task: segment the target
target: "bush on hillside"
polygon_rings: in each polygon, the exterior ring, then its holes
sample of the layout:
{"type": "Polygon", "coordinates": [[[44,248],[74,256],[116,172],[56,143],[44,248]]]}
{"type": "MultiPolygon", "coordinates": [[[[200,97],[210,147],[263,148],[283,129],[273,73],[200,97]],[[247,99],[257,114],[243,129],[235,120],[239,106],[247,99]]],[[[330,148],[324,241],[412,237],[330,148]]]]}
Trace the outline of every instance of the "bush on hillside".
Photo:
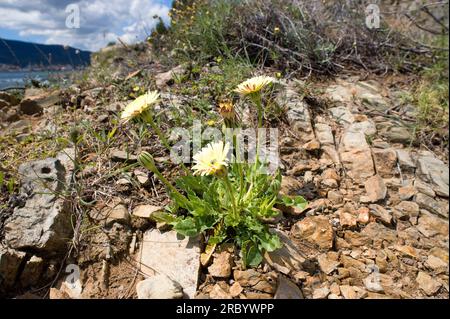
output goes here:
{"type": "Polygon", "coordinates": [[[218,56],[234,57],[239,56],[259,65],[270,66],[303,74],[334,74],[350,66],[356,66],[374,72],[384,72],[391,70],[413,71],[433,61],[434,53],[429,47],[412,39],[399,29],[392,28],[383,18],[380,22],[380,29],[369,29],[366,25],[366,5],[357,0],[344,1],[264,0],[176,0],[171,11],[172,24],[168,31],[163,34],[155,33],[151,40],[156,48],[172,51],[170,56],[188,60],[210,60],[218,56]]]}

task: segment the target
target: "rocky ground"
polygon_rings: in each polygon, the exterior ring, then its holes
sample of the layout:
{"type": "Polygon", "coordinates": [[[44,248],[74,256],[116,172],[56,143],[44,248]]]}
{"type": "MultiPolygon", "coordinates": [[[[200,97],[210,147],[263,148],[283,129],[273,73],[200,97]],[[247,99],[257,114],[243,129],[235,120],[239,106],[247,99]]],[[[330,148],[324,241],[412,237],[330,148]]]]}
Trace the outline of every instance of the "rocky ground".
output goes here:
{"type": "Polygon", "coordinates": [[[125,83],[132,83],[139,78],[162,91],[163,105],[176,108],[189,98],[173,88],[178,85],[174,72],[180,77],[186,70],[181,66],[169,72],[156,62],[147,62],[147,68],[139,69],[115,60],[121,67],[110,86],[93,80],[61,90],[27,89],[20,99],[10,94],[0,92],[1,170],[10,172],[21,187],[8,193],[5,186],[0,199],[0,291],[4,296],[23,298],[249,298],[351,299],[374,298],[448,298],[449,229],[448,222],[449,173],[447,153],[428,149],[413,139],[414,109],[401,99],[402,92],[408,89],[406,80],[382,78],[362,79],[357,76],[343,76],[333,81],[316,83],[314,95],[299,94],[304,83],[296,81],[286,82],[277,99],[286,107],[285,121],[279,124],[284,194],[304,196],[310,203],[305,211],[282,211],[277,219],[270,221],[273,231],[278,233],[284,244],[283,248],[266,255],[263,265],[256,269],[242,269],[235,246],[225,244],[212,251],[206,251],[201,238],[182,238],[164,224],[152,222],[151,215],[169,202],[163,188],[151,174],[133,165],[140,150],[152,151],[158,164],[169,177],[177,170],[153,136],[136,137],[134,132],[118,128],[117,115],[130,97],[117,99],[125,83]],[[82,138],[73,143],[73,123],[81,124],[82,138]],[[79,266],[80,278],[73,281],[71,265],[79,266]]]}

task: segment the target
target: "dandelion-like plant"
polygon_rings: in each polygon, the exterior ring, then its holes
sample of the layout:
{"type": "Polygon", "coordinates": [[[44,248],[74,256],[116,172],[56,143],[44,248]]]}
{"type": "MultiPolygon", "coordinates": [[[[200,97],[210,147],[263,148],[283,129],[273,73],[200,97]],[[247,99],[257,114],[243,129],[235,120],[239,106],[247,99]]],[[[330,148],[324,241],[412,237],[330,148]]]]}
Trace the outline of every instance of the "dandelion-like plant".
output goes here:
{"type": "Polygon", "coordinates": [[[258,93],[265,87],[270,84],[274,82],[275,80],[274,78],[267,76],[258,76],[248,79],[240,84],[238,86],[234,91],[240,94],[245,95],[249,95],[253,94],[258,93]]]}
{"type": "Polygon", "coordinates": [[[209,144],[193,157],[195,165],[191,168],[196,172],[193,174],[202,176],[209,175],[222,175],[225,173],[228,163],[228,159],[227,157],[230,147],[228,143],[225,144],[221,141],[209,144]]]}
{"type": "Polygon", "coordinates": [[[159,99],[159,93],[156,91],[151,91],[137,98],[126,106],[121,115],[121,119],[125,122],[127,122],[133,119],[139,118],[143,118],[147,116],[146,114],[150,107],[158,103],[159,99]]]}
{"type": "MultiPolygon", "coordinates": [[[[307,204],[301,196],[290,197],[279,194],[281,186],[281,174],[279,170],[273,174],[261,173],[267,164],[258,160],[258,146],[255,163],[248,163],[239,159],[238,152],[234,153],[232,148],[236,148],[236,140],[234,134],[232,143],[224,141],[214,141],[205,146],[193,156],[192,174],[177,177],[174,184],[159,171],[150,153],[142,152],[138,158],[139,163],[151,171],[165,185],[171,200],[165,211],[156,213],[151,217],[171,225],[179,234],[192,237],[203,234],[208,246],[212,247],[223,242],[232,242],[237,245],[244,267],[260,265],[265,253],[273,251],[281,247],[281,243],[277,235],[270,231],[267,221],[280,214],[279,208],[294,206],[303,210],[307,204]]],[[[258,122],[261,127],[263,112],[261,91],[275,81],[273,77],[259,76],[241,83],[235,91],[252,100],[258,109],[258,122]]],[[[122,115],[127,120],[134,118],[141,119],[150,124],[158,131],[153,119],[152,105],[156,103],[157,95],[153,94],[155,102],[150,103],[148,98],[139,98],[128,106],[122,115]]],[[[236,120],[237,114],[231,101],[219,102],[219,112],[224,120],[224,130],[240,123],[236,120]]]]}
{"type": "Polygon", "coordinates": [[[254,102],[258,109],[258,127],[262,127],[262,118],[263,114],[262,99],[261,91],[266,87],[276,81],[273,77],[265,76],[256,76],[245,81],[238,85],[234,91],[244,96],[247,96],[254,102]]]}

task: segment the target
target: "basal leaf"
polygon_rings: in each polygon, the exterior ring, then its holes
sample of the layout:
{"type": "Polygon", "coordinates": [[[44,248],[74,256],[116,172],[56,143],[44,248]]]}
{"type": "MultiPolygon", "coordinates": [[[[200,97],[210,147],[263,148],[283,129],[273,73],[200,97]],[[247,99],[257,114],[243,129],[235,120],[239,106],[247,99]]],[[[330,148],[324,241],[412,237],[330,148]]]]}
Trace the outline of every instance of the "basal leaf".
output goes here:
{"type": "Polygon", "coordinates": [[[193,217],[187,217],[175,223],[173,228],[176,231],[180,234],[189,237],[193,237],[199,234],[199,231],[197,225],[193,217]]]}
{"type": "Polygon", "coordinates": [[[263,260],[263,256],[257,246],[252,242],[247,242],[247,243],[243,258],[245,265],[252,266],[250,267],[255,267],[259,265],[262,261],[263,260]]]}

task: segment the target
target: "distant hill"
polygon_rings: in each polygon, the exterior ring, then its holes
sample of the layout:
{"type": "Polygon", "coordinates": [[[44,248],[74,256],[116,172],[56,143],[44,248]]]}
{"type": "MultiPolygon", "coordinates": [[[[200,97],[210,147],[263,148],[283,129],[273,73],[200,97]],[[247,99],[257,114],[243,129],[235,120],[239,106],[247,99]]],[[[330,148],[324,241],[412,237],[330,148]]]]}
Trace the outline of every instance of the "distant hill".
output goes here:
{"type": "Polygon", "coordinates": [[[76,67],[90,64],[90,56],[91,52],[79,50],[71,47],[59,45],[48,45],[25,42],[0,38],[0,65],[5,65],[18,66],[22,68],[30,66],[39,66],[43,67],[69,65],[76,67]]]}

